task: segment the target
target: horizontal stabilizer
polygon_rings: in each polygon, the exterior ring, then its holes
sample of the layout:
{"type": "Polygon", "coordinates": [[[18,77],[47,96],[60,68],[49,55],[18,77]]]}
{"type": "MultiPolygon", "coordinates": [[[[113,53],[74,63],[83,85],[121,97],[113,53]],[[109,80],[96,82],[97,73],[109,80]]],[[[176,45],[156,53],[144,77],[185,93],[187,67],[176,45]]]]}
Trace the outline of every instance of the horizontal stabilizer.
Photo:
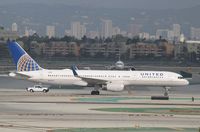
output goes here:
{"type": "Polygon", "coordinates": [[[23,73],[15,72],[11,72],[11,74],[10,72],[8,76],[11,77],[18,79],[23,79],[21,80],[25,79],[29,79],[30,77],[30,76],[22,74],[23,73]]]}

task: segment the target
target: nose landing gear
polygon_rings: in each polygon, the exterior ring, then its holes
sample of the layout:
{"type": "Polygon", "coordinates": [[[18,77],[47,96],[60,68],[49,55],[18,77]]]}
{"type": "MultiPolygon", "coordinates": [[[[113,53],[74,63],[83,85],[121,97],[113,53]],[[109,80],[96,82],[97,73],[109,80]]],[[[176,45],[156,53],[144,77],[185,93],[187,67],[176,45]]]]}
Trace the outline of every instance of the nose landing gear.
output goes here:
{"type": "Polygon", "coordinates": [[[165,91],[164,94],[164,96],[168,97],[169,95],[169,93],[170,87],[163,87],[165,91]]]}
{"type": "Polygon", "coordinates": [[[99,95],[101,93],[97,90],[93,90],[92,92],[91,90],[91,95],[99,95]]]}
{"type": "Polygon", "coordinates": [[[95,90],[91,91],[91,95],[100,95],[99,89],[101,88],[100,85],[96,85],[95,84],[94,89],[95,90]]]}

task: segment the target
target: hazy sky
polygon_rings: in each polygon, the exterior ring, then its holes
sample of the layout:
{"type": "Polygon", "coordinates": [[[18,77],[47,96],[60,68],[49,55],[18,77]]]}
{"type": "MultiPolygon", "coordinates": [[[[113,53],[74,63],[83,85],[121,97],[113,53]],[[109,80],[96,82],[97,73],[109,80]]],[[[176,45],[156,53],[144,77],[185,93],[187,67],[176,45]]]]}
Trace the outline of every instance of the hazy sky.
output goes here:
{"type": "Polygon", "coordinates": [[[179,8],[192,7],[198,5],[200,5],[200,0],[0,0],[0,5],[9,4],[14,3],[12,4],[21,3],[37,3],[52,4],[59,3],[69,5],[74,5],[90,7],[97,7],[116,8],[129,8],[148,9],[162,9],[175,8],[179,8]]]}

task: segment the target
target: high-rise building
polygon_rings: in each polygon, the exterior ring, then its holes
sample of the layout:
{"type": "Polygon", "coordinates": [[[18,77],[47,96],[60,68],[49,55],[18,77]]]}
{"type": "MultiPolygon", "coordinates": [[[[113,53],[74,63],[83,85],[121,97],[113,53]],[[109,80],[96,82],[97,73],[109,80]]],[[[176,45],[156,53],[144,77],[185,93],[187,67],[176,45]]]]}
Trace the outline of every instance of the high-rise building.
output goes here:
{"type": "Polygon", "coordinates": [[[178,24],[173,24],[173,28],[174,36],[175,39],[179,39],[181,34],[181,26],[178,24]]]}
{"type": "Polygon", "coordinates": [[[55,26],[47,26],[46,29],[46,35],[50,38],[55,37],[55,26]]]}
{"type": "Polygon", "coordinates": [[[25,31],[24,36],[28,37],[29,35],[28,29],[29,28],[25,27],[25,31]]]}
{"type": "Polygon", "coordinates": [[[129,33],[133,36],[138,36],[141,31],[142,25],[138,24],[130,24],[129,27],[129,33]]]}
{"type": "Polygon", "coordinates": [[[72,22],[71,25],[71,35],[75,37],[76,38],[80,38],[80,29],[81,25],[80,22],[72,22]]]}
{"type": "Polygon", "coordinates": [[[18,27],[16,23],[13,23],[12,26],[12,30],[11,28],[12,32],[17,32],[18,31],[18,27]]]}
{"type": "Polygon", "coordinates": [[[191,27],[190,31],[191,29],[190,33],[191,31],[191,39],[198,40],[200,40],[200,28],[197,28],[191,27]]]}
{"type": "Polygon", "coordinates": [[[81,25],[81,23],[79,22],[72,22],[71,25],[71,35],[78,39],[81,39],[85,34],[86,36],[86,29],[85,25],[81,25]]]}
{"type": "Polygon", "coordinates": [[[86,29],[85,25],[80,25],[80,35],[81,39],[85,34],[86,36],[86,29]]]}
{"type": "Polygon", "coordinates": [[[176,36],[175,35],[173,30],[169,30],[168,33],[168,40],[173,40],[171,41],[178,40],[179,40],[180,37],[176,36]]]}
{"type": "Polygon", "coordinates": [[[110,20],[102,20],[101,27],[101,37],[108,38],[108,37],[112,37],[113,35],[113,30],[112,21],[110,20]]]}
{"type": "Polygon", "coordinates": [[[156,39],[160,39],[160,38],[164,39],[168,39],[169,38],[168,34],[169,36],[169,30],[167,29],[158,29],[156,32],[156,39]]]}

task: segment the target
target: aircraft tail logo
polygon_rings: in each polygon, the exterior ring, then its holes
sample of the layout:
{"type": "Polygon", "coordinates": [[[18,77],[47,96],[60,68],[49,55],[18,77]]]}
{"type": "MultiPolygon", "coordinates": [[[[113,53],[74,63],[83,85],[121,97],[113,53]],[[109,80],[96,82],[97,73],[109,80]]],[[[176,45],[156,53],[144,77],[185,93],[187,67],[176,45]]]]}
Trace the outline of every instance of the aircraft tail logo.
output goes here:
{"type": "Polygon", "coordinates": [[[17,71],[35,71],[42,70],[42,68],[29,56],[26,52],[17,42],[13,41],[8,41],[8,46],[11,53],[13,59],[16,66],[17,71]]]}

